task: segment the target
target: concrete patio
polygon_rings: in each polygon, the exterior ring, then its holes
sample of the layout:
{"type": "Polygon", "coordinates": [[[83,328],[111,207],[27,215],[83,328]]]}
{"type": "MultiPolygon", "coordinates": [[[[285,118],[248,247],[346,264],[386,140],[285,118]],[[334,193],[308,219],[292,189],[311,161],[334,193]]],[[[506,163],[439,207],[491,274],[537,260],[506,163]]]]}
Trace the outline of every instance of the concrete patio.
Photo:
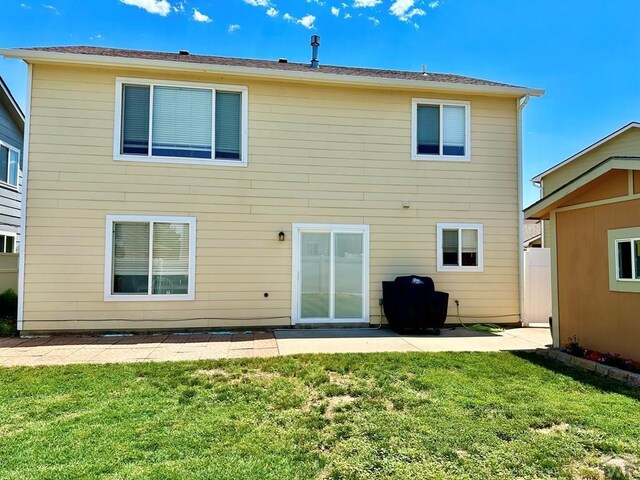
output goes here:
{"type": "Polygon", "coordinates": [[[500,333],[480,333],[457,328],[444,330],[440,336],[401,336],[387,329],[336,329],[282,330],[235,333],[222,332],[183,334],[135,335],[118,335],[79,337],[0,338],[0,366],[28,366],[90,363],[94,364],[236,358],[249,357],[264,357],[308,353],[401,352],[472,351],[497,351],[528,350],[548,346],[551,342],[549,328],[524,328],[510,329],[500,333]]]}

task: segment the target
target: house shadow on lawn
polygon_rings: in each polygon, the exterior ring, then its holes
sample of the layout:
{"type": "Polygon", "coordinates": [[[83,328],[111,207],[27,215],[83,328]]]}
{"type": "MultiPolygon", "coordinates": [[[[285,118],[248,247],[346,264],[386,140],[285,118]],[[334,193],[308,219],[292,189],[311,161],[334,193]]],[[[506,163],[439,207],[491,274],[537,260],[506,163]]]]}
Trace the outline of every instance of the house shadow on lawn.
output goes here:
{"type": "Polygon", "coordinates": [[[512,351],[510,354],[551,371],[608,393],[618,393],[640,401],[640,390],[629,386],[619,381],[613,379],[600,376],[593,372],[586,371],[563,364],[552,359],[539,356],[533,352],[521,351],[512,351]]]}

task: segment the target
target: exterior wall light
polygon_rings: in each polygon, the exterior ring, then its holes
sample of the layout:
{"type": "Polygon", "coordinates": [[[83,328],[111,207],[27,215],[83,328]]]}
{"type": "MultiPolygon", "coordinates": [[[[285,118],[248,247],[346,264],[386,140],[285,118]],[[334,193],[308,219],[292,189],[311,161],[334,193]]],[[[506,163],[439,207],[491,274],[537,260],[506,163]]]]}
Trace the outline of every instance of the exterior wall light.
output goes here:
{"type": "Polygon", "coordinates": [[[285,233],[282,231],[280,231],[278,235],[279,242],[280,241],[282,242],[285,241],[285,233]]]}

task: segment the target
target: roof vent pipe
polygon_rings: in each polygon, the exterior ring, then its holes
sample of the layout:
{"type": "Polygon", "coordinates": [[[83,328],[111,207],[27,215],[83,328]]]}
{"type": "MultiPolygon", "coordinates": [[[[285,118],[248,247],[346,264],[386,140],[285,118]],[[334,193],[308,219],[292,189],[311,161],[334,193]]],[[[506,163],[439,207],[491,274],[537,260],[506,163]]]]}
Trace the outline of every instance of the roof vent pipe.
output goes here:
{"type": "Polygon", "coordinates": [[[313,68],[319,68],[318,51],[320,37],[319,35],[312,35],[311,38],[312,53],[311,66],[313,68]]]}

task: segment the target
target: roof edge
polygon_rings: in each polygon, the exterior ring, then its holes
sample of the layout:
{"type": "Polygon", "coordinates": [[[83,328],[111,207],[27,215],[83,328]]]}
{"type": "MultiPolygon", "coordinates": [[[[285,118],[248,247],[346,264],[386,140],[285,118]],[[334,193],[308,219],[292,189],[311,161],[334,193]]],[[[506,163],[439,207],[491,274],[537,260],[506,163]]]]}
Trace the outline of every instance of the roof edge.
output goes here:
{"type": "Polygon", "coordinates": [[[149,69],[187,70],[192,71],[220,73],[232,75],[290,80],[307,82],[367,86],[378,86],[419,89],[424,90],[460,91],[470,93],[519,97],[528,95],[538,97],[544,95],[544,90],[540,89],[512,86],[474,85],[449,82],[422,82],[424,81],[361,76],[356,77],[336,74],[324,74],[320,75],[316,72],[305,72],[277,70],[263,68],[179,62],[164,60],[152,60],[135,58],[39,51],[20,49],[0,49],[0,55],[9,58],[16,58],[21,59],[28,63],[64,63],[84,65],[97,65],[149,69]]]}
{"type": "Polygon", "coordinates": [[[25,116],[23,112],[12,93],[3,78],[0,75],[0,90],[8,100],[10,105],[12,106],[16,116],[21,123],[22,128],[24,131],[25,120],[25,116]]]}
{"type": "Polygon", "coordinates": [[[541,219],[540,213],[556,202],[590,182],[610,171],[615,169],[636,170],[640,170],[640,156],[611,156],[571,180],[558,188],[523,210],[525,219],[541,219]]]}
{"type": "Polygon", "coordinates": [[[632,121],[615,131],[597,141],[564,160],[546,170],[532,178],[530,182],[536,183],[540,182],[544,177],[592,150],[600,146],[610,140],[632,128],[640,128],[640,122],[632,121]]]}

